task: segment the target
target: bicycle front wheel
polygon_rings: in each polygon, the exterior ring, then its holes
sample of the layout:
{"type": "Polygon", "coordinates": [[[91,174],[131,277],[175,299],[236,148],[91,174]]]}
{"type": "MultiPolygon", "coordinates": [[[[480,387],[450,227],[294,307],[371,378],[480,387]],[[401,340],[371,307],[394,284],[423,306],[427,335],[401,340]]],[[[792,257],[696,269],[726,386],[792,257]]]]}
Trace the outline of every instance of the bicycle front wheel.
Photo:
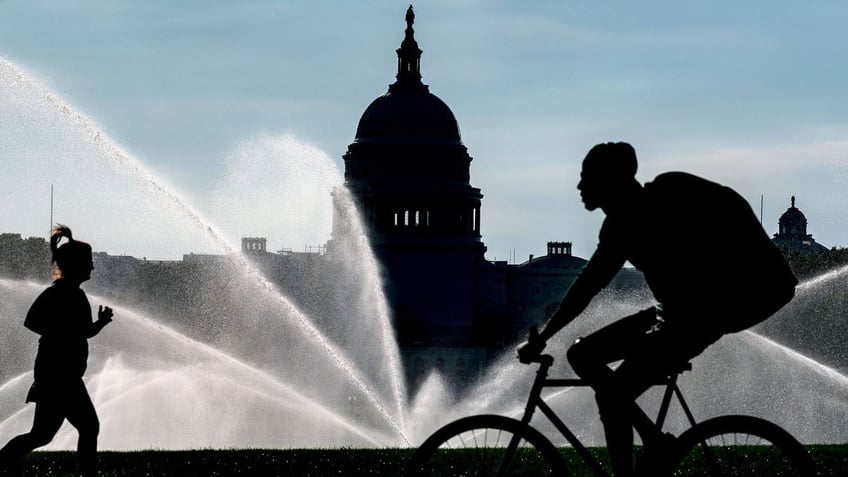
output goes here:
{"type": "Polygon", "coordinates": [[[463,418],[446,425],[430,436],[414,453],[407,466],[407,476],[568,476],[566,465],[555,446],[537,430],[514,419],[497,415],[481,415],[463,418]]]}
{"type": "Polygon", "coordinates": [[[683,433],[678,440],[679,453],[675,456],[672,476],[702,477],[731,476],[748,477],[778,477],[813,477],[816,469],[811,458],[802,445],[789,433],[774,423],[751,416],[740,416],[734,415],[714,418],[700,423],[683,433]]]}

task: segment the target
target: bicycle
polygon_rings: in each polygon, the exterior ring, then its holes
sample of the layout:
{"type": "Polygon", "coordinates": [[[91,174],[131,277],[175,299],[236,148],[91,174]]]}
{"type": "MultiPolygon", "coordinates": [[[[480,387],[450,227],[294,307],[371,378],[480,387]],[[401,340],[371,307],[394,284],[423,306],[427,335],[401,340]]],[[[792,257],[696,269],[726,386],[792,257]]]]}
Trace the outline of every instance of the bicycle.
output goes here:
{"type": "MultiPolygon", "coordinates": [[[[657,417],[654,421],[638,405],[634,404],[635,428],[642,437],[643,445],[636,463],[637,476],[777,476],[810,477],[815,476],[815,464],[803,446],[788,432],[770,421],[747,415],[725,415],[700,422],[696,421],[677,383],[678,376],[691,368],[691,362],[686,364],[656,385],[665,386],[657,417]],[[673,397],[677,400],[691,426],[678,436],[664,432],[663,427],[673,397]]],[[[406,468],[407,476],[451,475],[474,476],[545,475],[566,476],[571,475],[560,450],[530,423],[536,409],[540,410],[571,445],[577,455],[589,468],[592,474],[601,477],[611,477],[605,467],[565,424],[541,397],[542,389],[549,387],[588,386],[582,379],[548,379],[548,372],[554,361],[551,355],[541,355],[534,362],[540,365],[527,402],[523,416],[520,420],[500,415],[486,414],[461,418],[442,427],[425,440],[414,452],[406,468]]]]}

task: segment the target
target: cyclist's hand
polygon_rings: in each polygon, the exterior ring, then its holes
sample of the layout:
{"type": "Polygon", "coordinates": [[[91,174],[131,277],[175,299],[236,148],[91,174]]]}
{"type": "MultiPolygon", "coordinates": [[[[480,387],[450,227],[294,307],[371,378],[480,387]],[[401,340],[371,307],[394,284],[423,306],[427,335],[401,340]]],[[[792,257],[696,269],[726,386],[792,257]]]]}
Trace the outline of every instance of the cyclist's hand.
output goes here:
{"type": "Polygon", "coordinates": [[[546,345],[545,341],[540,338],[538,332],[537,328],[534,326],[530,328],[530,332],[527,340],[519,345],[517,349],[518,358],[521,363],[528,364],[534,362],[539,356],[544,349],[546,345]]]}

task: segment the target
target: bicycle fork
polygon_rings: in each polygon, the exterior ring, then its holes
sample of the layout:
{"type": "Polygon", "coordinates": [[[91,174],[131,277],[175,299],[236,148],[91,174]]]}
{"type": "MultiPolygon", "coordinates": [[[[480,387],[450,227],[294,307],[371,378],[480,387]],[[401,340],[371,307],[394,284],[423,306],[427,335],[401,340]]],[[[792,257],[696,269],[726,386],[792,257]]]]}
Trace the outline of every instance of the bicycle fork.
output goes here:
{"type": "MultiPolygon", "coordinates": [[[[537,376],[531,389],[530,396],[527,402],[524,413],[521,420],[522,424],[529,426],[536,408],[538,405],[537,401],[543,405],[545,404],[540,398],[542,389],[545,385],[548,371],[554,360],[542,361],[537,372],[537,376]]],[[[501,477],[507,471],[514,461],[522,436],[515,434],[511,439],[503,455],[497,471],[496,476],[501,477]]]]}

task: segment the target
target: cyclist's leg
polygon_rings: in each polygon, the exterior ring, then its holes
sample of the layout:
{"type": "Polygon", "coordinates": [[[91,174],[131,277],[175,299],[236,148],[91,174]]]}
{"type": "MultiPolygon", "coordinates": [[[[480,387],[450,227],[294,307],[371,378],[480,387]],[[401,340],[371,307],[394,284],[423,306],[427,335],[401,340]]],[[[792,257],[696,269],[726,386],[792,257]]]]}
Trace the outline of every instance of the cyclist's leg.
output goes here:
{"type": "Polygon", "coordinates": [[[634,400],[652,385],[670,373],[681,364],[700,354],[705,348],[717,340],[721,335],[700,330],[693,326],[681,326],[679,320],[675,323],[659,323],[651,311],[647,310],[618,321],[577,342],[569,349],[568,358],[575,371],[592,385],[596,392],[596,398],[604,427],[611,464],[617,477],[632,475],[633,423],[634,400]],[[608,364],[618,360],[624,360],[615,370],[610,369],[608,364]]]}
{"type": "MultiPolygon", "coordinates": [[[[679,321],[665,323],[658,329],[643,336],[639,341],[639,348],[625,358],[613,373],[612,387],[614,391],[603,397],[609,401],[603,404],[612,410],[612,419],[623,420],[630,428],[626,451],[622,450],[619,459],[630,458],[632,451],[632,427],[635,408],[634,401],[650,387],[677,370],[680,365],[689,361],[700,354],[721,337],[721,333],[699,328],[695,325],[688,326],[679,321]]],[[[620,427],[614,427],[612,432],[624,432],[620,427]]],[[[652,436],[643,434],[643,440],[652,436]]],[[[613,446],[626,444],[615,442],[613,446]]]]}
{"type": "Polygon", "coordinates": [[[593,386],[597,383],[602,383],[610,379],[612,371],[608,364],[629,357],[635,350],[641,349],[640,338],[660,322],[657,321],[655,308],[650,308],[616,321],[585,337],[578,338],[569,349],[567,355],[570,364],[575,372],[593,386]]]}
{"type": "MultiPolygon", "coordinates": [[[[568,351],[568,359],[575,372],[592,386],[596,393],[596,399],[605,433],[610,462],[616,476],[628,476],[632,474],[633,431],[631,409],[636,397],[647,389],[651,380],[646,380],[644,386],[634,387],[632,382],[625,389],[608,364],[639,354],[644,347],[642,342],[648,331],[658,324],[655,310],[652,308],[624,318],[609,325],[584,338],[578,339],[568,351]]],[[[632,376],[627,376],[627,381],[634,381],[632,376]]]]}

